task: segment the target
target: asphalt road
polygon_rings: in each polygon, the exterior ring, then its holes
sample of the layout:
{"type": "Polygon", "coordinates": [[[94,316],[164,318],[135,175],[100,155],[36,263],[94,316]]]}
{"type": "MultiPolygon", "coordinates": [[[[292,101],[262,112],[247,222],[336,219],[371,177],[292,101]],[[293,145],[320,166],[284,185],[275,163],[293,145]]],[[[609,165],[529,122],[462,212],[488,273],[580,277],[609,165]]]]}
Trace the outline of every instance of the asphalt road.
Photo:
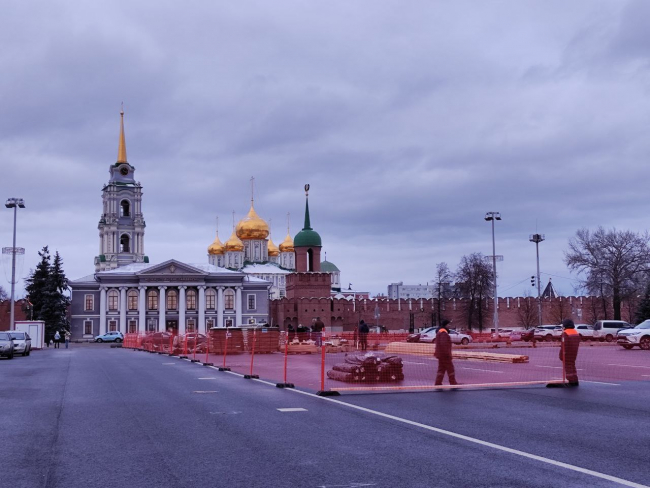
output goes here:
{"type": "Polygon", "coordinates": [[[516,389],[349,395],[329,399],[280,388],[175,358],[109,347],[105,345],[46,350],[0,362],[0,475],[3,486],[38,487],[427,487],[610,487],[650,485],[650,381],[622,382],[618,385],[586,384],[577,389],[550,389],[535,387],[516,389]],[[287,412],[283,408],[302,409],[287,412]]]}

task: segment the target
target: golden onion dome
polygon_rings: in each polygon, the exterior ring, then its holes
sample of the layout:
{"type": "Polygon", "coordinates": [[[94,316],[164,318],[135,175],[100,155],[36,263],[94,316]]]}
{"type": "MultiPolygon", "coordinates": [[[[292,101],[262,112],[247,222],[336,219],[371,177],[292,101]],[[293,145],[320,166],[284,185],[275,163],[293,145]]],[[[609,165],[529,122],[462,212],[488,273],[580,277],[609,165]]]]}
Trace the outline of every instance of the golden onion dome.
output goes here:
{"type": "Polygon", "coordinates": [[[280,244],[279,248],[280,252],[294,252],[294,248],[293,239],[292,239],[290,234],[288,233],[284,241],[280,244]]]}
{"type": "Polygon", "coordinates": [[[269,236],[270,230],[267,223],[257,215],[252,204],[251,207],[246,217],[237,224],[236,231],[238,237],[245,240],[252,239],[265,239],[269,236]]]}
{"type": "Polygon", "coordinates": [[[225,248],[224,244],[222,244],[217,234],[214,241],[208,248],[208,254],[213,255],[219,255],[224,254],[225,248]]]}
{"type": "Polygon", "coordinates": [[[274,244],[271,238],[272,237],[269,237],[268,242],[268,256],[271,257],[276,257],[279,255],[280,251],[278,247],[274,244]]]}
{"type": "Polygon", "coordinates": [[[231,251],[236,251],[240,252],[244,250],[244,245],[241,241],[236,234],[234,229],[232,234],[225,244],[225,248],[226,252],[231,251]]]}

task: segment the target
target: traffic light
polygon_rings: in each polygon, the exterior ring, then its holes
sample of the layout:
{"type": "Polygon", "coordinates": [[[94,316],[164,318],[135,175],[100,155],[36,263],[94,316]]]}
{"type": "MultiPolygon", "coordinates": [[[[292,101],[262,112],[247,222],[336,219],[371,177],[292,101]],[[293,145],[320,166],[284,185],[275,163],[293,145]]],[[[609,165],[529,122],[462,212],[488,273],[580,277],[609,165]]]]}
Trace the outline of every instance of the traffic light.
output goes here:
{"type": "Polygon", "coordinates": [[[535,275],[531,276],[531,286],[534,287],[535,287],[535,276],[533,276],[535,275]]]}

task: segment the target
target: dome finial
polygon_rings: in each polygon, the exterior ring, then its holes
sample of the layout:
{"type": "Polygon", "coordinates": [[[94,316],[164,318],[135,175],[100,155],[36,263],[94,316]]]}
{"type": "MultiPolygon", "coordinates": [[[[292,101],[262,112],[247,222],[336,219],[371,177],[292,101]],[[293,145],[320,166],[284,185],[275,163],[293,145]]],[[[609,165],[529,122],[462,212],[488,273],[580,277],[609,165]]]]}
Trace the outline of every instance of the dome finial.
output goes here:
{"type": "Polygon", "coordinates": [[[124,117],[123,102],[122,102],[120,114],[121,115],[120,130],[119,142],[118,149],[118,154],[117,163],[127,163],[126,147],[125,143],[124,122],[124,117]]]}
{"type": "Polygon", "coordinates": [[[251,184],[251,206],[253,206],[254,200],[254,180],[255,180],[254,176],[251,176],[250,180],[251,184]]]}

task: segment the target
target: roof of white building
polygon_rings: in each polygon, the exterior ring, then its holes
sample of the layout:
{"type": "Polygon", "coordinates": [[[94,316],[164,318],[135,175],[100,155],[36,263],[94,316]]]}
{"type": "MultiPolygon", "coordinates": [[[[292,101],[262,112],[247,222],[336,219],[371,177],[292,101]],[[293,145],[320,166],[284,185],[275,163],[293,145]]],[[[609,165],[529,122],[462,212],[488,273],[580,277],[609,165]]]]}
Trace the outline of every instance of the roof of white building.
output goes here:
{"type": "MultiPolygon", "coordinates": [[[[119,274],[137,274],[147,269],[159,266],[166,263],[175,262],[195,269],[204,273],[217,274],[239,274],[240,272],[231,270],[206,263],[185,263],[174,260],[170,260],[162,263],[134,263],[109,270],[102,271],[97,273],[85,276],[71,281],[77,283],[96,282],[95,275],[107,276],[119,274]]],[[[265,282],[266,280],[247,275],[246,279],[250,282],[265,282]]],[[[273,271],[241,271],[248,273],[254,272],[259,273],[264,272],[269,273],[273,271]]],[[[281,268],[273,266],[276,271],[284,272],[281,268]]]]}
{"type": "Polygon", "coordinates": [[[247,264],[241,271],[248,274],[289,274],[293,271],[291,271],[284,269],[277,265],[273,263],[266,263],[262,264],[258,263],[251,264],[247,264]]]}

